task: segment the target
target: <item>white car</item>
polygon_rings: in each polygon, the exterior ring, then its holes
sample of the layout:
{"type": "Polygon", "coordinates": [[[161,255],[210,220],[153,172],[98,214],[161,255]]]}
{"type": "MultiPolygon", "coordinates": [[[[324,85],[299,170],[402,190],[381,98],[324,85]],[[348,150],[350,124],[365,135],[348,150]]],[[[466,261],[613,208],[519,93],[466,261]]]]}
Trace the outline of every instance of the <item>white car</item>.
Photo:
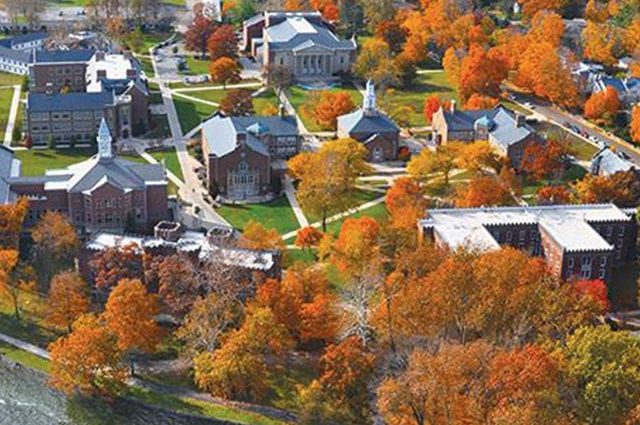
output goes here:
{"type": "Polygon", "coordinates": [[[530,109],[535,109],[535,106],[530,102],[526,102],[525,101],[524,106],[530,109]]]}

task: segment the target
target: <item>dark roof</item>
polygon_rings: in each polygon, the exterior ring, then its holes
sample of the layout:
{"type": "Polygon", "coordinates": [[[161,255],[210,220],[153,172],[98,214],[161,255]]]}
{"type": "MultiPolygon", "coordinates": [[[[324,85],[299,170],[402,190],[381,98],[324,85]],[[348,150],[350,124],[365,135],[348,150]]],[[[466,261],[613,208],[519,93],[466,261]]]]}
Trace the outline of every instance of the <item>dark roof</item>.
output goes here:
{"type": "Polygon", "coordinates": [[[8,202],[9,202],[10,194],[10,186],[9,181],[14,170],[15,163],[13,150],[0,144],[0,206],[8,202]]]}
{"type": "Polygon", "coordinates": [[[443,112],[444,118],[447,124],[449,131],[470,131],[474,130],[474,123],[479,119],[485,116],[492,119],[496,113],[498,109],[472,110],[464,110],[455,109],[454,113],[445,109],[443,112]]]}
{"type": "Polygon", "coordinates": [[[339,130],[343,133],[347,134],[358,133],[371,134],[398,133],[400,130],[394,121],[381,112],[369,115],[365,114],[361,108],[351,113],[338,117],[337,125],[339,130]]]}
{"type": "Polygon", "coordinates": [[[47,34],[43,32],[32,33],[20,34],[6,39],[0,40],[0,46],[10,47],[14,45],[39,40],[43,40],[48,38],[47,34]]]}
{"type": "Polygon", "coordinates": [[[91,49],[77,49],[73,50],[37,50],[35,63],[56,63],[79,62],[86,62],[94,55],[95,51],[91,49]]]}
{"type": "Polygon", "coordinates": [[[32,58],[33,56],[31,52],[23,50],[15,50],[4,46],[0,46],[0,57],[27,64],[32,62],[32,58]]]}
{"type": "Polygon", "coordinates": [[[264,129],[266,126],[266,133],[276,136],[281,136],[298,135],[297,123],[294,117],[288,116],[281,117],[279,116],[235,116],[231,118],[232,122],[237,131],[241,133],[246,132],[248,128],[257,123],[264,129]]]}
{"type": "Polygon", "coordinates": [[[106,92],[83,93],[83,92],[60,94],[52,94],[30,93],[27,98],[27,112],[33,112],[67,111],[74,110],[95,110],[104,108],[105,105],[113,104],[115,95],[111,92],[106,92]]]}

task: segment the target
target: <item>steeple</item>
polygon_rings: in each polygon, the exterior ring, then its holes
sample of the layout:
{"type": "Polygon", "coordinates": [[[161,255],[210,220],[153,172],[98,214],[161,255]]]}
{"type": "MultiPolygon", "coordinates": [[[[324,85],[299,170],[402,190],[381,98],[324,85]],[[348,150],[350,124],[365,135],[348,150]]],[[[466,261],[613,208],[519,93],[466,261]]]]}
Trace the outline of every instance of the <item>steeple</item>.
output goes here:
{"type": "Polygon", "coordinates": [[[103,116],[101,121],[99,129],[97,138],[98,150],[98,156],[99,160],[107,160],[113,158],[112,149],[112,138],[106,121],[103,116]]]}
{"type": "Polygon", "coordinates": [[[366,115],[375,115],[377,112],[376,101],[376,97],[374,85],[372,81],[368,80],[366,84],[366,88],[365,95],[363,101],[363,110],[366,115]]]}

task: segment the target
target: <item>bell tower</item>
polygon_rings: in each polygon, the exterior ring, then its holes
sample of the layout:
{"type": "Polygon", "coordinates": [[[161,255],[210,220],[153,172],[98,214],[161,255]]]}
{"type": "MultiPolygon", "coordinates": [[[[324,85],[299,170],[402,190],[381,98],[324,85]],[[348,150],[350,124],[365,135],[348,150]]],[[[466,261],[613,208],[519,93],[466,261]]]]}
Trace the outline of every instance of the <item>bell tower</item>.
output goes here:
{"type": "Polygon", "coordinates": [[[98,160],[108,160],[113,158],[112,147],[112,139],[106,120],[102,118],[99,129],[97,137],[98,153],[98,160]]]}
{"type": "Polygon", "coordinates": [[[369,116],[377,114],[376,97],[374,85],[372,81],[368,80],[366,84],[366,88],[365,95],[363,101],[363,111],[365,115],[369,116]]]}

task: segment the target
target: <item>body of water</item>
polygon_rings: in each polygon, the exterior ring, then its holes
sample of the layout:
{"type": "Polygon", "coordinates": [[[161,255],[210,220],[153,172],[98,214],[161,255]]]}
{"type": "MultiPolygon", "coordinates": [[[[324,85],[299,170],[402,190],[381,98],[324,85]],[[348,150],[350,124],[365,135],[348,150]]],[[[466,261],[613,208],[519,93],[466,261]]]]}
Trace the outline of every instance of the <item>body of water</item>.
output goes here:
{"type": "Polygon", "coordinates": [[[0,425],[218,425],[224,422],[186,416],[150,407],[129,400],[118,400],[112,404],[96,399],[72,400],[47,386],[45,375],[0,359],[0,425]]]}

